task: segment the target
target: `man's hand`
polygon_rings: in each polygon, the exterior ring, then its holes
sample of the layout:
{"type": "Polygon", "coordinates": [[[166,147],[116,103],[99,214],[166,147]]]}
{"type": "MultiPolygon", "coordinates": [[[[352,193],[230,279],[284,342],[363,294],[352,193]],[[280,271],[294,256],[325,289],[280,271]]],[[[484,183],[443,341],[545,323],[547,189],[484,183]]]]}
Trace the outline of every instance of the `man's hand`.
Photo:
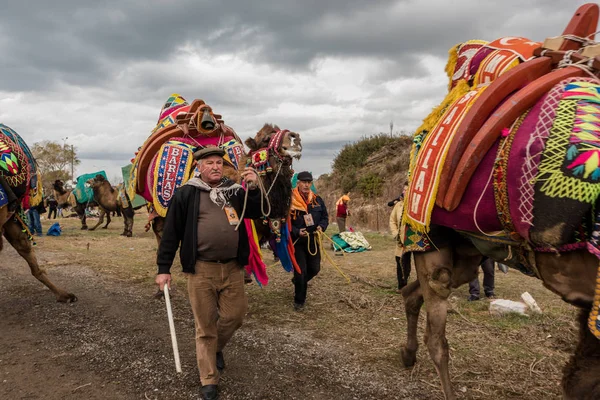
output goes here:
{"type": "Polygon", "coordinates": [[[317,231],[322,232],[323,230],[321,226],[317,226],[317,231]]]}
{"type": "Polygon", "coordinates": [[[244,180],[249,187],[255,187],[258,177],[256,173],[253,168],[246,167],[242,173],[241,175],[243,180],[244,180]]]}
{"type": "Polygon", "coordinates": [[[308,235],[308,231],[307,233],[306,228],[301,228],[299,232],[299,235],[302,237],[307,237],[308,235]]]}
{"type": "Polygon", "coordinates": [[[158,285],[159,286],[159,290],[162,291],[164,290],[164,285],[167,284],[169,289],[171,288],[171,274],[158,274],[156,277],[155,281],[158,285]]]}

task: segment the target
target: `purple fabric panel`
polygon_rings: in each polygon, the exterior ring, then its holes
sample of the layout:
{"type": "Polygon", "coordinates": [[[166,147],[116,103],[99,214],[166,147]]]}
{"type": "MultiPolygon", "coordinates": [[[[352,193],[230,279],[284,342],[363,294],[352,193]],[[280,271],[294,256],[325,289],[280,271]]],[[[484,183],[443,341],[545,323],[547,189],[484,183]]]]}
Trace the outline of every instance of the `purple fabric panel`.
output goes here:
{"type": "Polygon", "coordinates": [[[484,46],[473,56],[473,57],[470,62],[469,70],[470,78],[474,77],[478,70],[481,63],[485,57],[495,50],[484,46]]]}
{"type": "MultiPolygon", "coordinates": [[[[542,105],[546,97],[544,95],[534,106],[522,123],[516,134],[510,151],[507,172],[507,179],[509,207],[511,218],[517,232],[525,239],[529,240],[529,231],[530,225],[524,222],[524,217],[519,210],[519,206],[523,203],[523,192],[521,189],[521,179],[523,175],[522,169],[527,157],[527,145],[538,121],[542,105]]],[[[541,153],[543,149],[543,144],[539,141],[534,141],[528,152],[533,155],[541,153]]],[[[533,186],[534,182],[526,182],[527,185],[533,186]]],[[[539,164],[540,156],[536,158],[539,164]]]]}
{"type": "Polygon", "coordinates": [[[486,185],[490,176],[495,160],[498,148],[498,142],[496,142],[484,157],[480,165],[471,179],[459,206],[454,211],[450,212],[436,206],[433,210],[432,219],[433,223],[456,229],[470,231],[478,231],[491,232],[501,230],[501,224],[497,216],[493,187],[493,178],[486,189],[486,185]],[[484,193],[477,209],[477,219],[478,229],[474,222],[474,212],[483,191],[484,193]]]}

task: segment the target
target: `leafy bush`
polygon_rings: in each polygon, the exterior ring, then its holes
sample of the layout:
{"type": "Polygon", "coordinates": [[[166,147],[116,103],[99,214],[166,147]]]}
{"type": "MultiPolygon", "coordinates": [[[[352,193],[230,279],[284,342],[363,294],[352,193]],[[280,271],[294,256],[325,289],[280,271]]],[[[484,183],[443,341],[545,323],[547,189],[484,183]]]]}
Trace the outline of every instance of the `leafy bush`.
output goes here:
{"type": "Polygon", "coordinates": [[[381,196],[383,191],[383,179],[378,175],[374,173],[370,172],[359,179],[357,186],[361,193],[365,198],[372,198],[381,196]]]}

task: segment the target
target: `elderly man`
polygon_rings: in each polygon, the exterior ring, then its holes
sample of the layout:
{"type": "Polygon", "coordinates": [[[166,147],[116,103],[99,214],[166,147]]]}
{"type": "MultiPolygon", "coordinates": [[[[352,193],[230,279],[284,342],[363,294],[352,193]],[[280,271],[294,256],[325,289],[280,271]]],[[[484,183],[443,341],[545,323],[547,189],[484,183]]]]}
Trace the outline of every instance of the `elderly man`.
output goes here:
{"type": "MultiPolygon", "coordinates": [[[[196,327],[196,352],[201,384],[201,394],[204,399],[213,400],[218,398],[218,385],[221,372],[224,368],[223,349],[234,333],[242,324],[247,308],[247,300],[244,287],[244,266],[248,264],[249,246],[247,231],[243,222],[236,231],[244,201],[245,192],[241,185],[223,177],[223,150],[217,147],[208,147],[197,151],[194,156],[198,162],[196,175],[175,192],[165,220],[163,234],[157,254],[158,274],[155,280],[160,289],[171,282],[170,270],[176,253],[179,247],[182,268],[187,277],[187,287],[196,327]]],[[[256,218],[260,216],[260,191],[249,190],[245,217],[256,218]]],[[[257,176],[253,170],[247,168],[241,175],[248,187],[255,187],[257,176]]]]}
{"type": "Polygon", "coordinates": [[[311,191],[313,177],[308,171],[299,172],[297,186],[292,192],[291,220],[292,230],[291,235],[294,242],[295,257],[301,272],[294,271],[293,283],[295,287],[294,307],[297,312],[302,310],[306,300],[308,282],[320,272],[321,255],[317,239],[317,232],[324,232],[328,226],[328,215],[326,207],[321,197],[311,191]]]}

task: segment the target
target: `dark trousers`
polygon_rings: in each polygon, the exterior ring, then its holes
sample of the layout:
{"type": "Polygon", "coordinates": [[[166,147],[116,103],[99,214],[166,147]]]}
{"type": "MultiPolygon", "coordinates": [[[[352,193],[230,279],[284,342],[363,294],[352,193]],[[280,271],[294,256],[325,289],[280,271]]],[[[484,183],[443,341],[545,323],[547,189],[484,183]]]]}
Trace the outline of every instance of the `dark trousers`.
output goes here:
{"type": "MultiPolygon", "coordinates": [[[[487,297],[494,295],[494,277],[495,273],[494,268],[494,260],[487,258],[485,258],[481,265],[484,277],[483,280],[484,292],[487,297]]],[[[471,295],[479,297],[480,295],[480,286],[478,276],[474,280],[469,283],[469,292],[471,295]]]]}
{"type": "Polygon", "coordinates": [[[405,252],[401,257],[397,256],[395,257],[397,266],[396,272],[397,272],[398,289],[402,289],[403,287],[407,285],[411,270],[411,252],[405,252]]]}
{"type": "Polygon", "coordinates": [[[51,219],[52,219],[52,214],[54,214],[54,219],[56,219],[57,213],[57,208],[55,207],[49,207],[48,217],[46,218],[51,219]]]}
{"type": "MultiPolygon", "coordinates": [[[[306,238],[303,240],[299,240],[294,247],[295,249],[295,258],[302,272],[300,275],[294,268],[294,283],[295,289],[294,302],[297,304],[305,304],[307,293],[307,283],[318,274],[320,270],[321,256],[317,248],[316,255],[311,255],[308,250],[306,238]]],[[[310,252],[315,253],[316,244],[315,239],[311,234],[310,238],[311,242],[310,252]]]]}

